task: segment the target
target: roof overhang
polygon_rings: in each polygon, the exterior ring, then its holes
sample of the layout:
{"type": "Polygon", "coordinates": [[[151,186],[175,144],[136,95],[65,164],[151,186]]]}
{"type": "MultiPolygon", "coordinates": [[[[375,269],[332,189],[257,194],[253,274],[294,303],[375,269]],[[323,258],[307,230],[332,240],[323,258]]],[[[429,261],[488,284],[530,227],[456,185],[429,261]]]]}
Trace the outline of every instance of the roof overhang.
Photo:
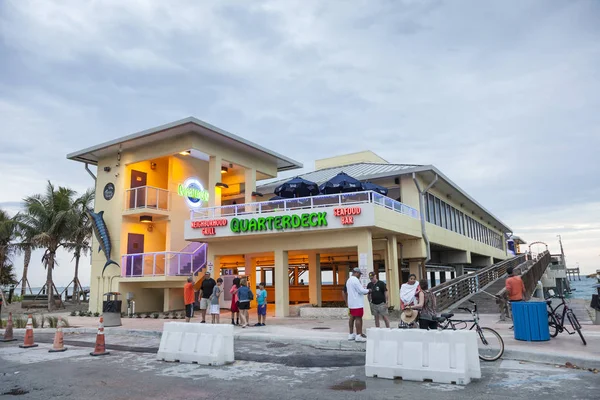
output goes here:
{"type": "Polygon", "coordinates": [[[252,142],[193,117],[183,119],[139,132],[68,154],[68,159],[93,165],[97,165],[99,160],[103,157],[121,151],[125,151],[136,147],[190,133],[199,134],[215,141],[223,143],[242,152],[253,154],[262,158],[269,158],[276,162],[278,172],[302,168],[303,164],[252,142]]]}

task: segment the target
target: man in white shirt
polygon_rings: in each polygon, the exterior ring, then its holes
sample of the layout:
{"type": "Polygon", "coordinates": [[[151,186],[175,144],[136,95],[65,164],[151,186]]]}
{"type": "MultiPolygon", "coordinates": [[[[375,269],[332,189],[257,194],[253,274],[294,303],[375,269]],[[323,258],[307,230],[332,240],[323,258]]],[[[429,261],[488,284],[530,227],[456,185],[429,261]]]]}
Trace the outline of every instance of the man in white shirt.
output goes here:
{"type": "Polygon", "coordinates": [[[364,312],[364,300],[363,296],[369,294],[371,290],[363,288],[363,287],[359,280],[361,273],[360,268],[354,268],[352,272],[352,276],[347,280],[345,288],[345,300],[350,311],[349,320],[349,332],[348,340],[354,340],[357,342],[366,342],[366,337],[362,332],[362,319],[364,312]],[[356,335],[353,331],[354,325],[356,328],[356,335]]]}

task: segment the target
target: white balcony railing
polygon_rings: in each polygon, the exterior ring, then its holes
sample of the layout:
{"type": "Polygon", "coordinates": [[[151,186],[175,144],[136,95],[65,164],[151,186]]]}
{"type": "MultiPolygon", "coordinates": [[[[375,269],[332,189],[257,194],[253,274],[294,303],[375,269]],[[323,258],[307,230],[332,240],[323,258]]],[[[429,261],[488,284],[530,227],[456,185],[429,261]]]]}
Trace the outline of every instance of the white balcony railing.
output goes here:
{"type": "Polygon", "coordinates": [[[206,251],[207,247],[205,243],[193,242],[180,252],[169,252],[171,251],[130,254],[123,255],[121,261],[122,277],[143,277],[166,276],[188,276],[197,272],[206,266],[206,251]]]}
{"type": "Polygon", "coordinates": [[[327,195],[321,195],[308,197],[277,200],[262,202],[203,208],[191,211],[191,220],[197,220],[252,214],[264,214],[273,212],[327,207],[344,206],[369,203],[389,209],[416,219],[420,218],[419,211],[415,209],[381,194],[371,191],[364,191],[360,192],[346,193],[327,195]]]}
{"type": "Polygon", "coordinates": [[[127,211],[144,208],[165,211],[169,211],[170,207],[170,194],[168,190],[163,189],[150,186],[144,186],[136,188],[129,189],[126,191],[125,206],[125,210],[127,211]]]}

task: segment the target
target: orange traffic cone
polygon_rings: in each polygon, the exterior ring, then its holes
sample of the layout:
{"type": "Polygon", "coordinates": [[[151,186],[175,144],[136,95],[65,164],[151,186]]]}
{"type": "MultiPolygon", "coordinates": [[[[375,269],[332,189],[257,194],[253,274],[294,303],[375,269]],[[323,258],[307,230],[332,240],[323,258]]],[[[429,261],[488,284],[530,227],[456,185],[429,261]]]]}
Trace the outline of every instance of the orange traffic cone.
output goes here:
{"type": "Polygon", "coordinates": [[[7,342],[14,341],[18,340],[13,337],[13,325],[12,312],[10,312],[8,318],[6,329],[4,335],[2,339],[0,339],[0,342],[7,342]]]}
{"type": "Polygon", "coordinates": [[[99,356],[106,355],[110,354],[110,353],[106,351],[105,342],[103,317],[100,317],[99,325],[96,342],[94,351],[89,355],[95,356],[99,356]]]}
{"type": "Polygon", "coordinates": [[[62,319],[63,318],[59,317],[57,325],[57,331],[56,331],[54,340],[53,344],[53,348],[48,351],[50,352],[63,352],[67,350],[68,349],[64,347],[64,339],[62,329],[62,319]]]}
{"type": "Polygon", "coordinates": [[[19,345],[20,348],[28,348],[37,347],[38,345],[34,343],[33,325],[32,320],[32,315],[30,314],[29,313],[26,327],[26,331],[23,345],[19,345]]]}

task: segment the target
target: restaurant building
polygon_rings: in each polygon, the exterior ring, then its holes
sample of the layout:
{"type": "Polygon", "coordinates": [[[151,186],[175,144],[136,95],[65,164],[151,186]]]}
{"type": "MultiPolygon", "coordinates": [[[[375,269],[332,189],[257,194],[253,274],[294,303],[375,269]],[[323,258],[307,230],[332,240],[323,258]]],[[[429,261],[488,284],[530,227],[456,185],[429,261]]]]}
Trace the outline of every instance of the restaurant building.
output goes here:
{"type": "MultiPolygon", "coordinates": [[[[245,275],[253,288],[260,281],[266,282],[269,301],[275,304],[275,316],[289,316],[291,304],[334,305],[342,300],[341,290],[352,268],[359,267],[366,273],[374,270],[389,286],[391,303],[397,308],[399,304],[399,285],[412,273],[425,278],[429,267],[451,268],[460,275],[468,268],[483,267],[507,258],[506,240],[511,230],[432,165],[392,164],[369,151],[315,161],[315,171],[300,176],[321,185],[342,172],[363,182],[371,182],[386,189],[387,195],[371,190],[272,200],[278,187],[290,179],[278,179],[278,173],[304,167],[301,163],[194,118],[188,118],[69,154],[68,158],[83,163],[96,181],[95,213],[102,213],[110,239],[113,259],[118,260],[120,269],[110,264],[102,276],[106,254],[94,254],[92,260],[90,310],[99,311],[104,292],[115,291],[133,296],[138,312],[183,310],[183,284],[188,276],[195,275],[198,284],[205,269],[225,278],[226,290],[234,275],[245,275]],[[95,177],[88,165],[98,166],[95,177]]],[[[230,299],[227,290],[221,306],[228,307],[230,299]]],[[[95,237],[93,248],[99,248],[95,237]]]]}

